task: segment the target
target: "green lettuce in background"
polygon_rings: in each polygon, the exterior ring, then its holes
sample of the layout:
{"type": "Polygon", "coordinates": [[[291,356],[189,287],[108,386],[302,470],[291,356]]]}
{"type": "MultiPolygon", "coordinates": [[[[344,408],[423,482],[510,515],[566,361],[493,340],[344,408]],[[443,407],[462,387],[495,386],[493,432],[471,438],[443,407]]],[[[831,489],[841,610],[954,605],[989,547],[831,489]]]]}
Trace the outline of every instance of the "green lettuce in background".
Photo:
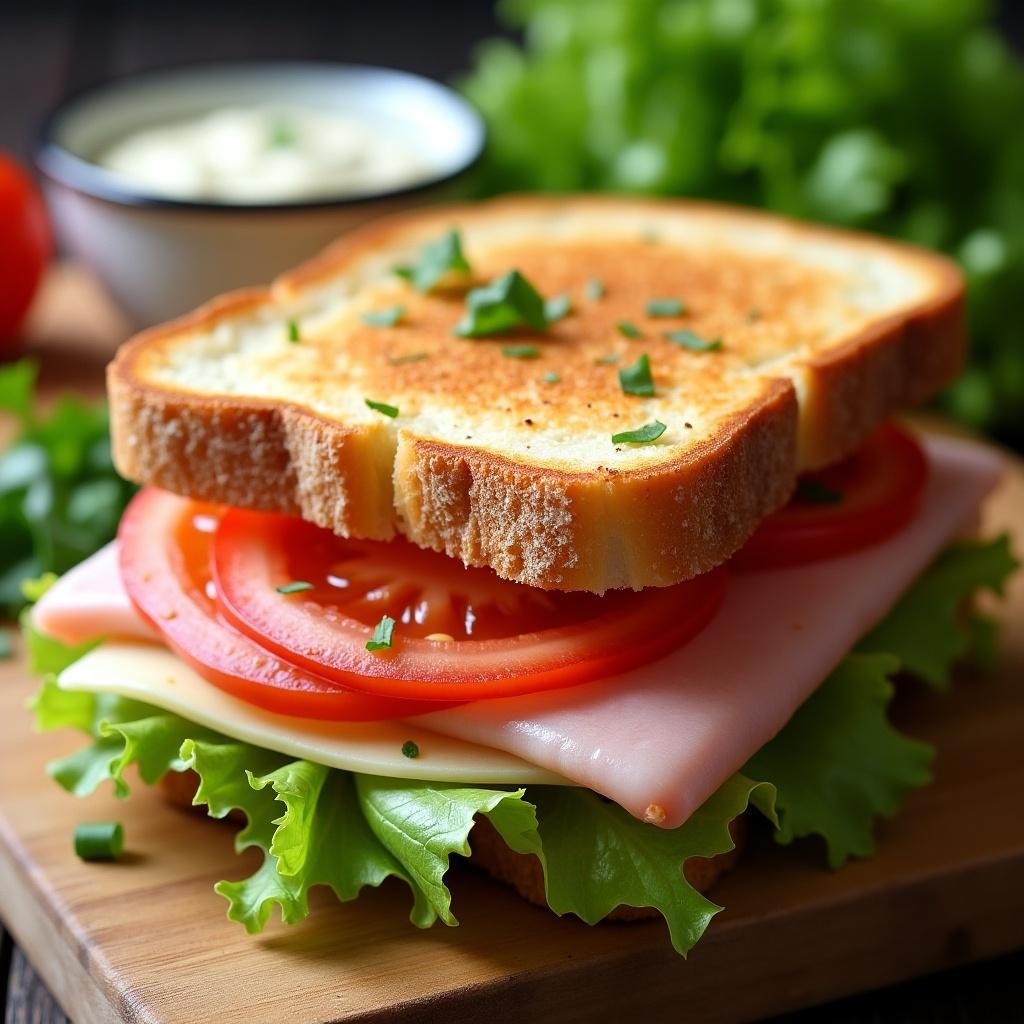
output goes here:
{"type": "Polygon", "coordinates": [[[523,44],[497,39],[483,45],[463,89],[486,117],[490,136],[480,184],[482,191],[587,189],[709,197],[888,234],[951,253],[968,275],[973,350],[970,367],[944,399],[955,416],[1024,447],[1024,337],[1019,310],[1024,286],[1024,68],[991,24],[991,5],[983,0],[603,0],[505,0],[499,7],[510,26],[523,29],[523,44]]]}
{"type": "Polygon", "coordinates": [[[711,857],[734,847],[728,823],[752,804],[772,823],[779,843],[814,834],[825,841],[831,866],[872,853],[874,819],[895,814],[908,791],[929,782],[933,749],[898,732],[886,718],[894,674],[913,663],[936,626],[954,639],[930,655],[925,676],[937,689],[948,685],[954,661],[970,652],[980,633],[958,610],[978,587],[998,592],[1016,564],[1004,538],[952,547],[912,586],[889,616],[835,671],[799,710],[789,724],[679,828],[667,830],[642,822],[589,790],[561,787],[506,788],[392,779],[340,771],[239,742],[155,707],[113,695],[66,692],[57,687],[56,675],[89,647],[67,648],[33,630],[26,612],[23,622],[31,669],[45,678],[32,704],[39,729],[79,728],[92,743],[49,766],[53,778],[70,792],[84,797],[109,780],[120,797],[129,794],[124,769],[135,763],[143,782],[152,784],[169,771],[195,770],[201,782],[194,801],[218,819],[240,810],[248,821],[235,840],[239,851],[255,845],[264,854],[260,868],[246,879],[219,882],[215,889],[229,901],[229,917],[255,933],[264,929],[276,905],[287,924],[307,917],[309,888],[325,884],[343,902],[393,876],[408,885],[412,900],[410,919],[417,927],[456,923],[445,878],[452,855],[468,856],[475,819],[485,816],[512,850],[537,857],[543,869],[547,902],[553,911],[596,924],[618,905],[655,907],[666,920],[674,948],[685,956],[720,908],[687,884],[681,870],[688,857],[711,857]]]}
{"type": "Polygon", "coordinates": [[[49,572],[63,573],[113,538],[122,512],[135,487],[118,477],[111,460],[106,404],[89,405],[72,395],[64,395],[46,413],[39,409],[35,395],[36,365],[25,360],[0,368],[0,412],[13,417],[18,428],[14,444],[0,452],[0,614],[14,614],[25,602],[21,587],[22,580],[49,572]]]}

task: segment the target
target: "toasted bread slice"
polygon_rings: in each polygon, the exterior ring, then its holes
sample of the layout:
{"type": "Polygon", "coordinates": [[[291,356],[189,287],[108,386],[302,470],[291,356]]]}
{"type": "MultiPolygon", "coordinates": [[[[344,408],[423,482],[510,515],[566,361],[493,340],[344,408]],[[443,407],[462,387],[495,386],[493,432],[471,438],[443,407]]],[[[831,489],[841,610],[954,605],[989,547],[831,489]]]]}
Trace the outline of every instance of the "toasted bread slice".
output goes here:
{"type": "Polygon", "coordinates": [[[108,372],[115,460],[126,477],[209,501],[296,514],[344,535],[386,540],[397,533],[512,580],[543,588],[588,591],[671,584],[706,571],[735,552],[764,516],[786,501],[800,469],[825,465],[849,453],[895,408],[929,397],[956,374],[963,358],[962,280],[954,266],[940,257],[884,241],[710,204],[630,199],[516,197],[400,215],[359,230],[268,289],[233,293],[176,322],[144,332],[123,347],[108,372]],[[543,332],[519,330],[473,341],[453,335],[469,286],[487,282],[516,267],[546,296],[570,295],[573,311],[543,332]],[[452,226],[459,229],[472,275],[424,295],[392,272],[452,226]],[[651,358],[655,396],[625,395],[617,373],[645,353],[651,358]],[[612,435],[657,420],[668,426],[656,443],[612,443],[612,435]],[[723,343],[717,351],[690,351],[663,336],[684,329],[723,343]],[[399,304],[406,312],[394,326],[371,326],[361,315],[399,304]],[[686,303],[681,315],[649,316],[648,302],[669,297],[686,303]],[[511,358],[505,348],[532,345],[538,358],[511,358]],[[399,408],[394,419],[366,406],[367,399],[399,408]],[[288,341],[292,321],[301,340],[288,341]]]}

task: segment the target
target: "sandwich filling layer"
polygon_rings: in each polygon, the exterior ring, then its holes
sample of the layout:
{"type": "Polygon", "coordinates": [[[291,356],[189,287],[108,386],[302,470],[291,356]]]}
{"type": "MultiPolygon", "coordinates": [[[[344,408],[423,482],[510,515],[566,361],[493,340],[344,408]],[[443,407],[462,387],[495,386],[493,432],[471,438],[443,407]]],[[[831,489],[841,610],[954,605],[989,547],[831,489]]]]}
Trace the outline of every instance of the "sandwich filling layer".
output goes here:
{"type": "MultiPolygon", "coordinates": [[[[472,762],[479,746],[521,760],[505,762],[511,774],[539,770],[589,788],[617,802],[635,816],[669,828],[680,824],[779,730],[857,641],[866,636],[948,541],[969,521],[1000,475],[999,457],[978,443],[932,437],[924,442],[930,465],[928,488],[918,517],[895,536],[856,554],[786,569],[735,574],[717,618],[692,643],[655,662],[595,683],[555,693],[477,702],[415,719],[406,729],[423,729],[477,745],[463,748],[465,778],[481,780],[489,767],[472,762]]],[[[39,630],[71,644],[99,634],[122,639],[155,640],[153,632],[134,612],[119,580],[115,552],[109,548],[56,584],[36,607],[33,622],[39,630]]],[[[259,740],[271,749],[287,750],[280,737],[309,726],[281,716],[270,716],[279,737],[259,740]]],[[[186,713],[172,686],[151,688],[144,700],[186,713]]],[[[214,721],[207,710],[204,723],[230,736],[239,736],[239,719],[225,708],[214,721]]],[[[69,686],[100,688],[99,675],[72,666],[61,679],[69,686]]],[[[107,674],[102,688],[134,697],[125,660],[125,675],[107,674]]],[[[431,774],[430,732],[425,732],[417,778],[463,777],[431,774]]],[[[343,746],[346,727],[320,723],[322,735],[343,746]]],[[[381,736],[401,727],[380,724],[381,736]]],[[[363,735],[371,735],[377,726],[363,726],[363,735]]]]}

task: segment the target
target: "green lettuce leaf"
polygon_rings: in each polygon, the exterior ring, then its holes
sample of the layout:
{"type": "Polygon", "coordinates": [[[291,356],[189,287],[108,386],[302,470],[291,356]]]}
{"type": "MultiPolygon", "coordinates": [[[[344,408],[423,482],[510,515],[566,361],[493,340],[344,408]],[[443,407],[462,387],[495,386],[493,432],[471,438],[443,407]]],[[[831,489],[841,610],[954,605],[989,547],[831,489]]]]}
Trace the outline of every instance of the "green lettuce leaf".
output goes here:
{"type": "Polygon", "coordinates": [[[901,669],[940,689],[950,687],[954,663],[973,650],[981,654],[981,661],[990,660],[994,644],[994,624],[991,620],[964,613],[964,603],[979,589],[988,589],[1001,596],[1005,580],[1019,566],[1010,549],[1009,536],[1003,535],[991,541],[957,544],[947,549],[909,589],[882,622],[858,644],[858,650],[890,653],[899,659],[901,669]]]}
{"type": "Polygon", "coordinates": [[[540,848],[533,805],[524,802],[524,789],[510,791],[354,775],[357,798],[364,818],[374,835],[410,872],[416,900],[411,920],[423,928],[438,918],[450,926],[458,923],[450,910],[451,894],[443,882],[451,854],[470,855],[468,837],[477,813],[486,816],[512,849],[522,853],[538,853],[540,848]]]}
{"type": "Polygon", "coordinates": [[[992,660],[995,645],[995,622],[983,616],[965,613],[965,603],[980,586],[998,593],[1017,565],[1005,536],[990,541],[958,544],[946,550],[911,587],[883,621],[798,710],[784,729],[746,764],[744,773],[777,784],[780,826],[775,837],[782,845],[812,833],[825,839],[830,866],[838,867],[851,856],[866,857],[874,851],[873,826],[876,817],[892,817],[908,792],[930,781],[931,747],[905,737],[891,726],[886,715],[893,691],[890,679],[901,672],[911,672],[942,690],[950,685],[954,663],[970,653],[981,667],[992,660]]]}
{"type": "Polygon", "coordinates": [[[680,827],[666,830],[640,821],[617,805],[584,788],[538,787],[529,791],[536,804],[547,902],[556,914],[572,913],[591,925],[607,916],[617,906],[654,907],[667,921],[673,947],[684,956],[700,938],[713,916],[722,909],[695,890],[682,876],[683,864],[691,857],[711,857],[735,848],[728,824],[752,803],[774,822],[774,786],[736,775],[725,784],[680,827]]]}
{"type": "Polygon", "coordinates": [[[886,654],[854,654],[847,657],[820,688],[799,709],[781,733],[750,760],[743,771],[753,778],[772,780],[776,784],[779,826],[774,837],[783,846],[802,836],[817,834],[825,839],[830,867],[838,868],[851,856],[865,857],[874,852],[873,827],[877,816],[893,817],[908,792],[929,782],[932,747],[904,736],[890,724],[886,712],[894,690],[889,678],[901,667],[898,659],[886,654]]]}

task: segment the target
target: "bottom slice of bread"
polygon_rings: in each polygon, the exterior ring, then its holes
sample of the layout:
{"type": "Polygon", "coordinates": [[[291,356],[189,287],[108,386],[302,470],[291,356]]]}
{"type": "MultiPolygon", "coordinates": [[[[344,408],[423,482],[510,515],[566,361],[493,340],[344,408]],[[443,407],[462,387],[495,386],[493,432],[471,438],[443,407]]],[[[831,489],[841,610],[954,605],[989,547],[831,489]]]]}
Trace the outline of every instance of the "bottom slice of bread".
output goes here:
{"type": "MultiPolygon", "coordinates": [[[[479,817],[471,834],[472,853],[469,863],[481,869],[494,878],[512,887],[521,897],[538,906],[546,906],[543,872],[538,858],[512,851],[485,817],[479,817]]],[[[683,872],[686,880],[697,892],[706,893],[722,875],[733,868],[738,860],[746,837],[746,820],[741,816],[731,821],[730,830],[735,846],[732,851],[710,858],[693,857],[684,862],[683,872]]],[[[168,772],[160,781],[159,789],[166,800],[178,807],[193,810],[192,800],[199,784],[198,776],[190,770],[185,772],[168,772]]],[[[626,921],[651,919],[660,916],[654,908],[619,906],[608,915],[607,920],[626,921]]],[[[228,818],[245,821],[236,811],[228,818]]]]}

